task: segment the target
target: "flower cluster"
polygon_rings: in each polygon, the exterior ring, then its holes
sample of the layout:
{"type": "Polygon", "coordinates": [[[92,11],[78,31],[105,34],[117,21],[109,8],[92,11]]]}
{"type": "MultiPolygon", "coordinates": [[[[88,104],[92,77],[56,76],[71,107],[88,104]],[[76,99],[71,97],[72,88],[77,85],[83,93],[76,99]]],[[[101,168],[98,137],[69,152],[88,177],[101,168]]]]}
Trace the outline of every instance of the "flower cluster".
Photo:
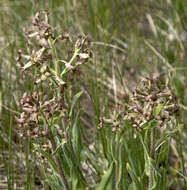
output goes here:
{"type": "Polygon", "coordinates": [[[98,127],[99,129],[103,128],[103,123],[108,124],[112,126],[112,130],[113,132],[117,131],[123,133],[124,131],[124,121],[129,126],[133,126],[136,130],[140,130],[144,129],[148,127],[149,128],[152,122],[157,124],[161,127],[165,126],[172,123],[174,116],[179,116],[179,108],[177,98],[169,87],[165,79],[161,75],[155,74],[153,76],[145,78],[141,81],[133,91],[131,96],[125,96],[125,102],[122,107],[118,109],[118,112],[112,115],[110,119],[104,118],[106,117],[100,118],[100,123],[98,127]]]}
{"type": "Polygon", "coordinates": [[[62,103],[59,101],[55,99],[55,97],[49,100],[43,100],[42,94],[40,91],[40,93],[36,91],[31,95],[30,96],[26,93],[24,93],[22,99],[21,97],[20,106],[23,111],[20,115],[20,117],[15,117],[16,120],[19,126],[19,133],[21,137],[25,137],[28,136],[32,138],[42,137],[47,136],[48,128],[47,121],[50,121],[51,118],[59,115],[63,113],[66,111],[63,107],[62,103]]]}
{"type": "Polygon", "coordinates": [[[171,120],[173,115],[178,115],[179,113],[179,108],[177,104],[177,99],[176,97],[169,88],[167,84],[163,79],[162,81],[161,75],[157,75],[155,74],[154,76],[143,79],[133,92],[132,97],[130,97],[130,101],[129,103],[125,105],[126,109],[126,113],[125,114],[124,119],[130,122],[133,126],[134,127],[139,130],[144,128],[150,121],[154,121],[158,122],[161,127],[166,125],[167,124],[172,121],[171,120]]]}
{"type": "Polygon", "coordinates": [[[29,94],[24,92],[22,99],[21,97],[20,106],[22,112],[19,117],[15,117],[19,127],[19,134],[24,137],[29,136],[32,138],[46,136],[48,132],[49,123],[52,119],[54,123],[55,118],[61,118],[69,107],[64,102],[64,91],[67,89],[68,85],[74,77],[79,66],[88,61],[91,56],[90,43],[86,36],[70,36],[68,33],[57,35],[58,32],[48,23],[48,11],[41,11],[36,14],[32,22],[33,25],[31,30],[26,32],[26,36],[28,47],[28,51],[29,55],[25,55],[22,50],[18,50],[18,56],[16,60],[18,65],[22,70],[26,77],[32,79],[34,91],[29,94]],[[58,56],[58,51],[63,43],[65,41],[72,44],[72,54],[65,60],[56,58],[63,55],[62,51],[58,56]]]}
{"type": "Polygon", "coordinates": [[[29,55],[25,55],[22,50],[18,50],[18,56],[16,59],[18,67],[25,71],[28,73],[28,70],[35,66],[40,69],[37,69],[37,73],[33,76],[30,71],[29,75],[34,79],[36,84],[40,83],[44,81],[49,78],[52,79],[55,84],[59,86],[65,85],[67,83],[62,79],[62,75],[70,75],[75,74],[78,67],[80,65],[87,62],[92,55],[90,47],[90,41],[86,36],[82,35],[77,36],[66,33],[58,35],[56,34],[57,32],[48,22],[48,11],[43,11],[41,12],[37,12],[32,22],[33,25],[31,30],[25,32],[29,51],[29,55]],[[61,59],[57,60],[57,58],[63,55],[66,57],[62,51],[62,45],[65,45],[64,51],[69,50],[68,55],[68,61],[61,59]],[[58,50],[60,51],[58,56],[58,50]],[[26,64],[23,63],[26,62],[26,64]]]}

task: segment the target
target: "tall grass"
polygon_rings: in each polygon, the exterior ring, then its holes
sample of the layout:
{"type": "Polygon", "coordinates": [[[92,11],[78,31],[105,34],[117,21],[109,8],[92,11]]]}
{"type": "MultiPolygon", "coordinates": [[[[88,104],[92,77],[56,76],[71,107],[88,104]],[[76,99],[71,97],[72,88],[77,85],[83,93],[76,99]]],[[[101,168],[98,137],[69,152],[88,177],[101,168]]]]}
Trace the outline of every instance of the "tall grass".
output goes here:
{"type": "MultiPolygon", "coordinates": [[[[187,109],[186,83],[187,79],[186,44],[187,29],[186,16],[187,8],[185,0],[163,1],[137,1],[107,0],[81,1],[68,0],[14,1],[9,0],[0,2],[0,58],[1,62],[0,67],[0,147],[1,151],[0,164],[5,182],[4,189],[35,189],[43,187],[47,189],[117,189],[186,189],[187,171],[186,123],[187,109]],[[37,12],[46,9],[50,11],[49,22],[55,29],[55,35],[59,34],[88,35],[91,42],[92,55],[89,62],[80,66],[78,75],[73,76],[73,81],[67,81],[68,86],[62,100],[68,108],[64,115],[59,115],[59,121],[55,125],[60,129],[60,134],[52,127],[51,134],[56,144],[52,152],[43,148],[48,145],[46,139],[34,139],[20,137],[15,119],[22,111],[20,107],[20,100],[24,93],[32,94],[34,87],[33,78],[22,72],[15,60],[18,55],[18,50],[22,49],[23,54],[31,53],[32,49],[28,45],[25,31],[30,29],[32,19],[37,12]],[[143,129],[136,127],[125,118],[129,112],[132,116],[133,102],[134,95],[133,90],[141,86],[140,80],[146,77],[150,78],[154,73],[160,74],[161,90],[164,86],[170,89],[172,96],[176,95],[178,100],[172,103],[180,106],[180,114],[170,116],[173,123],[166,122],[167,126],[161,127],[153,122],[161,114],[169,100],[164,98],[165,104],[160,103],[153,111],[154,118],[146,124],[141,126],[143,129]],[[65,176],[65,182],[62,176],[62,169],[65,176]]],[[[73,50],[71,45],[67,44],[59,47],[51,46],[53,59],[47,64],[58,73],[62,71],[61,64],[57,65],[57,60],[70,60],[73,50]],[[52,62],[56,64],[54,68],[52,62]]],[[[46,87],[41,85],[41,90],[46,93],[43,97],[48,96],[48,91],[44,91],[46,87]]],[[[136,123],[140,115],[135,115],[136,123]]],[[[33,73],[39,70],[30,68],[33,73]]],[[[37,41],[33,49],[37,49],[37,41]]],[[[21,66],[26,65],[24,60],[21,66]]],[[[60,92],[57,90],[57,98],[60,92]]]]}

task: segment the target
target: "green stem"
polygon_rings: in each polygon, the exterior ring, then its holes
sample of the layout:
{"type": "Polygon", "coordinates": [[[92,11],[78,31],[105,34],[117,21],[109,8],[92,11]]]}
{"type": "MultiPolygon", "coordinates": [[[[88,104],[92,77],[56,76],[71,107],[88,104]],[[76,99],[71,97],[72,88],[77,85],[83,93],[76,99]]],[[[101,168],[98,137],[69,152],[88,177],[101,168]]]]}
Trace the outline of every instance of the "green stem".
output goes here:
{"type": "MultiPolygon", "coordinates": [[[[185,164],[184,166],[185,161],[183,155],[183,150],[182,139],[180,133],[180,131],[177,132],[179,147],[179,153],[180,157],[179,158],[181,166],[182,173],[185,174],[185,164]]],[[[184,179],[184,187],[186,187],[187,185],[185,178],[184,179]]]]}
{"type": "MultiPolygon", "coordinates": [[[[155,129],[153,128],[151,132],[151,136],[150,149],[151,157],[154,161],[155,152],[154,147],[154,143],[155,129]]],[[[149,186],[148,184],[149,189],[153,186],[153,182],[154,172],[153,167],[154,166],[150,165],[150,169],[149,182],[149,186]]]]}
{"type": "Polygon", "coordinates": [[[116,184],[116,190],[119,190],[119,159],[120,159],[119,156],[119,141],[120,135],[119,137],[119,132],[117,132],[116,137],[116,147],[115,145],[116,151],[116,158],[119,158],[117,159],[116,159],[115,163],[116,162],[115,177],[116,181],[115,186],[116,184]]]}
{"type": "Polygon", "coordinates": [[[75,49],[75,51],[70,61],[69,62],[70,66],[71,64],[77,56],[78,55],[80,50],[79,49],[75,49]]]}

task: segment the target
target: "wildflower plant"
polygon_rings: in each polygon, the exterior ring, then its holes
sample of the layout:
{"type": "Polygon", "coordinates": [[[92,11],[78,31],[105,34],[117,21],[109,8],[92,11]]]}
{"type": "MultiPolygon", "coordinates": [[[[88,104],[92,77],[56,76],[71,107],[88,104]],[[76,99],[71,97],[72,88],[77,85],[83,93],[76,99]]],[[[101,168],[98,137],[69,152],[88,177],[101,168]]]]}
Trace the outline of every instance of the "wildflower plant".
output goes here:
{"type": "MultiPolygon", "coordinates": [[[[153,74],[155,75],[143,79],[134,90],[131,95],[125,97],[125,98],[117,112],[115,110],[112,115],[108,118],[103,117],[99,126],[100,134],[102,141],[103,150],[106,156],[107,160],[113,160],[108,171],[108,181],[112,176],[115,180],[112,186],[117,189],[121,189],[123,183],[128,185],[126,187],[130,189],[159,189],[163,188],[163,182],[168,180],[166,173],[169,169],[166,163],[167,163],[170,153],[170,143],[172,138],[182,126],[180,119],[180,113],[177,99],[175,95],[169,87],[169,84],[166,75],[153,74]],[[105,138],[107,136],[107,141],[105,138]]],[[[108,182],[108,186],[104,186],[110,188],[109,184],[113,182],[108,182]]],[[[164,188],[167,189],[166,185],[164,188]]]]}
{"type": "MultiPolygon", "coordinates": [[[[24,93],[20,101],[20,108],[23,110],[19,117],[15,117],[18,124],[18,130],[21,138],[28,138],[32,140],[32,144],[35,151],[40,158],[44,158],[50,167],[55,179],[56,183],[54,183],[51,176],[45,173],[47,181],[54,189],[65,188],[66,190],[70,189],[70,185],[71,178],[66,176],[74,175],[81,170],[78,159],[75,155],[78,151],[78,147],[73,144],[71,139],[72,133],[72,128],[78,127],[77,125],[81,112],[74,113],[74,108],[75,104],[83,92],[81,91],[76,94],[74,92],[71,96],[68,90],[71,86],[71,82],[77,72],[79,66],[86,63],[91,56],[91,51],[89,45],[89,41],[86,36],[71,36],[67,33],[58,35],[56,30],[48,23],[48,11],[43,11],[36,14],[32,22],[33,26],[32,30],[26,32],[28,55],[25,55],[22,50],[19,50],[17,60],[17,64],[27,79],[27,76],[33,80],[33,89],[29,92],[24,93]],[[60,59],[63,43],[69,44],[67,47],[69,55],[68,55],[66,60],[60,59]],[[62,157],[62,147],[64,147],[65,154],[71,155],[72,160],[67,160],[62,157]],[[72,104],[65,103],[71,100],[72,104]],[[76,167],[72,169],[72,165],[76,165],[76,167]]],[[[83,176],[80,171],[77,180],[72,186],[76,187],[77,186],[83,188],[86,184],[83,176]]],[[[79,132],[75,128],[74,133],[79,132]]]]}
{"type": "Polygon", "coordinates": [[[97,117],[101,120],[95,124],[93,139],[87,142],[85,131],[81,127],[81,115],[84,110],[76,105],[84,91],[75,92],[71,90],[77,88],[74,83],[76,78],[80,76],[79,67],[88,62],[92,56],[89,39],[85,36],[79,35],[71,35],[66,32],[61,34],[49,24],[48,11],[37,12],[33,20],[31,30],[25,30],[25,36],[27,40],[27,55],[24,50],[19,50],[17,60],[17,65],[22,71],[26,79],[28,78],[32,80],[32,88],[29,92],[25,92],[20,101],[21,114],[15,117],[18,125],[17,129],[21,138],[30,140],[32,149],[42,171],[47,186],[55,190],[63,189],[68,190],[72,189],[81,190],[85,189],[108,190],[115,190],[127,189],[131,190],[158,189],[167,189],[165,181],[172,177],[166,175],[169,168],[168,163],[170,151],[170,144],[172,137],[182,127],[180,123],[180,114],[177,99],[170,88],[168,77],[165,75],[155,75],[145,78],[140,82],[132,93],[121,100],[121,104],[113,109],[106,112],[99,110],[97,117]]]}
{"type": "Polygon", "coordinates": [[[127,123],[133,127],[138,131],[137,135],[139,135],[144,150],[145,168],[145,174],[149,177],[148,184],[149,189],[153,189],[157,186],[155,178],[161,177],[158,167],[160,160],[160,154],[159,150],[165,142],[168,137],[179,129],[180,125],[178,119],[180,114],[179,112],[179,108],[176,96],[172,92],[170,88],[167,80],[165,80],[163,76],[158,74],[154,74],[153,76],[143,79],[134,91],[129,103],[126,106],[126,112],[124,118],[127,123]]]}

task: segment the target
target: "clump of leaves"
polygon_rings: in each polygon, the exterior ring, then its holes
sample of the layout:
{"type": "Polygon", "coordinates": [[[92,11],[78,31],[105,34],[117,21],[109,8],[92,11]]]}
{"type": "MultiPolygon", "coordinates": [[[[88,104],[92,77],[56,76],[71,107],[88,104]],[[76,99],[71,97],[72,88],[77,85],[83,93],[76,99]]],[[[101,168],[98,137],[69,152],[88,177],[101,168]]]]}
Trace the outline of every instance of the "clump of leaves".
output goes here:
{"type": "Polygon", "coordinates": [[[162,179],[166,180],[166,176],[164,172],[169,169],[164,166],[164,169],[160,166],[162,162],[167,163],[169,156],[169,150],[171,137],[181,128],[180,119],[180,112],[177,99],[175,95],[169,87],[168,77],[165,75],[154,74],[153,76],[143,78],[143,80],[139,83],[130,96],[126,96],[124,103],[116,112],[116,108],[110,119],[101,118],[101,123],[99,124],[99,128],[101,135],[103,149],[107,149],[108,151],[104,151],[107,160],[114,160],[110,163],[115,165],[115,186],[117,190],[123,182],[122,175],[122,172],[124,176],[128,172],[127,180],[130,175],[130,181],[129,189],[161,189],[162,179]],[[103,136],[107,134],[108,136],[106,141],[103,136]],[[129,156],[126,159],[124,155],[129,156]],[[122,159],[125,162],[122,164],[122,159]]]}
{"type": "Polygon", "coordinates": [[[143,79],[134,91],[129,103],[126,106],[126,112],[124,118],[126,122],[127,122],[134,128],[138,131],[145,131],[145,135],[142,135],[142,132],[139,134],[141,139],[142,144],[144,148],[145,168],[146,175],[149,177],[148,182],[149,183],[148,188],[151,189],[155,188],[158,185],[155,179],[161,176],[155,162],[159,157],[159,155],[156,159],[156,150],[158,150],[158,146],[162,146],[157,142],[162,143],[158,140],[162,139],[164,143],[163,136],[166,140],[166,133],[161,131],[168,131],[172,130],[176,132],[176,129],[178,129],[179,123],[178,117],[180,113],[179,114],[179,109],[178,102],[176,97],[170,88],[166,80],[160,75],[154,74],[153,76],[143,79]],[[156,136],[156,132],[158,133],[156,136]]]}

